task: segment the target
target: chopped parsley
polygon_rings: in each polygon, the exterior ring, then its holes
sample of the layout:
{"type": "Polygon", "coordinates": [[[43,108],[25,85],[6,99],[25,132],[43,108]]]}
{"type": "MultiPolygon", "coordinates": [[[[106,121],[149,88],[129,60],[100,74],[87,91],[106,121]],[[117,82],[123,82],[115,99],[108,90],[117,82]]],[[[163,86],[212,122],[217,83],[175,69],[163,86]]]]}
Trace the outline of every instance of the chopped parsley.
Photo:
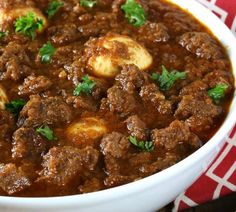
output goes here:
{"type": "Polygon", "coordinates": [[[214,88],[213,88],[209,90],[208,89],[208,94],[216,104],[219,104],[221,99],[224,97],[226,89],[228,88],[228,85],[223,83],[221,84],[216,85],[214,88]]]}
{"type": "Polygon", "coordinates": [[[96,0],[80,0],[80,5],[83,7],[91,8],[95,6],[97,4],[96,0]]]}
{"type": "Polygon", "coordinates": [[[54,54],[56,50],[49,41],[48,43],[44,44],[42,48],[40,48],[39,53],[41,57],[41,61],[44,63],[50,63],[51,61],[51,59],[54,54]]]}
{"type": "Polygon", "coordinates": [[[3,38],[8,35],[8,31],[4,32],[5,31],[0,31],[0,39],[3,38]]]}
{"type": "Polygon", "coordinates": [[[75,89],[73,94],[75,95],[73,96],[78,96],[82,93],[81,92],[86,94],[87,95],[91,94],[92,90],[96,84],[93,80],[89,79],[89,77],[90,76],[86,75],[82,78],[82,82],[79,83],[75,89]]]}
{"type": "Polygon", "coordinates": [[[48,127],[50,126],[44,125],[46,126],[42,126],[36,129],[36,132],[40,134],[46,138],[46,139],[50,141],[55,140],[57,139],[54,134],[53,131],[48,127]]]}
{"type": "Polygon", "coordinates": [[[31,38],[31,39],[35,39],[36,35],[36,31],[39,30],[39,31],[42,30],[43,26],[43,20],[36,17],[34,13],[31,12],[27,14],[27,15],[19,17],[16,21],[15,24],[15,32],[20,33],[31,38]]]}
{"type": "Polygon", "coordinates": [[[153,73],[151,76],[151,78],[159,84],[161,90],[166,91],[170,89],[174,84],[177,80],[184,79],[186,79],[186,73],[184,72],[179,72],[175,70],[174,70],[170,72],[167,70],[165,66],[162,66],[162,73],[161,75],[157,73],[153,73]]]}
{"type": "Polygon", "coordinates": [[[49,4],[47,11],[46,9],[46,13],[47,13],[49,19],[53,17],[58,11],[60,8],[64,6],[64,3],[56,0],[55,0],[53,1],[49,4]]]}
{"type": "Polygon", "coordinates": [[[17,100],[13,100],[10,102],[5,104],[6,109],[14,115],[14,116],[18,116],[23,107],[25,106],[26,102],[25,100],[21,99],[15,99],[17,100]]]}
{"type": "Polygon", "coordinates": [[[137,141],[137,139],[135,137],[131,136],[129,136],[129,139],[130,143],[131,143],[138,148],[143,151],[149,151],[147,152],[152,151],[154,150],[154,143],[151,141],[137,141]]]}
{"type": "Polygon", "coordinates": [[[126,3],[121,6],[121,8],[125,14],[125,16],[128,20],[129,23],[136,27],[140,27],[141,26],[145,23],[146,19],[145,11],[144,11],[143,7],[134,0],[126,0],[126,3]]]}

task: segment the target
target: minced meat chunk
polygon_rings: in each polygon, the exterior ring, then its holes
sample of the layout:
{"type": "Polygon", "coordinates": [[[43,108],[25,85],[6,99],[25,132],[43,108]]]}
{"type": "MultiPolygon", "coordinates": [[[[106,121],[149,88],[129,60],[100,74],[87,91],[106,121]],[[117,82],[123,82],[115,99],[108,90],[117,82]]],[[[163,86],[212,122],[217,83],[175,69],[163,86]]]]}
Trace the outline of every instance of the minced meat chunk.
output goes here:
{"type": "Polygon", "coordinates": [[[51,87],[52,83],[47,77],[43,76],[30,76],[26,78],[25,77],[23,85],[20,85],[18,88],[19,91],[18,92],[19,95],[24,95],[39,94],[39,93],[44,91],[51,87]]]}
{"type": "Polygon", "coordinates": [[[181,96],[188,95],[197,95],[202,92],[206,92],[206,91],[208,88],[207,84],[205,83],[201,80],[196,80],[198,81],[195,81],[189,84],[182,89],[181,88],[180,94],[181,96]]]}
{"type": "Polygon", "coordinates": [[[140,94],[139,94],[144,102],[149,102],[157,109],[159,113],[164,114],[171,114],[172,112],[172,106],[170,101],[166,100],[165,96],[164,95],[161,91],[159,91],[158,87],[153,83],[151,84],[146,85],[142,87],[141,86],[140,94]]]}
{"type": "Polygon", "coordinates": [[[197,31],[201,28],[200,24],[199,24],[194,21],[193,22],[193,18],[181,12],[175,11],[171,11],[164,14],[164,21],[167,25],[169,30],[172,32],[176,33],[181,34],[187,31],[187,32],[195,30],[197,31]]]}
{"type": "Polygon", "coordinates": [[[116,76],[115,80],[122,86],[123,90],[127,91],[129,93],[133,93],[133,92],[149,82],[149,78],[148,74],[143,71],[140,71],[138,67],[136,65],[130,64],[132,65],[124,65],[122,68],[121,73],[116,76]]]}
{"type": "Polygon", "coordinates": [[[111,175],[107,177],[104,181],[104,184],[108,187],[112,187],[117,186],[128,183],[133,181],[138,180],[138,177],[134,175],[132,176],[127,176],[116,174],[118,175],[111,175]]]}
{"type": "Polygon", "coordinates": [[[101,150],[104,155],[110,155],[115,158],[125,158],[130,146],[130,143],[127,138],[122,134],[117,132],[113,132],[110,134],[105,135],[101,141],[100,148],[101,146],[101,150]]]}
{"type": "Polygon", "coordinates": [[[72,24],[63,25],[65,24],[61,25],[51,26],[51,27],[47,29],[47,32],[50,40],[55,44],[60,45],[72,42],[79,38],[79,34],[77,28],[77,27],[75,24],[71,23],[72,24]]]}
{"type": "Polygon", "coordinates": [[[143,42],[148,43],[146,44],[152,45],[155,43],[161,42],[165,42],[169,40],[170,36],[169,36],[167,27],[162,23],[155,23],[147,22],[144,26],[140,27],[139,32],[140,35],[139,35],[138,39],[143,42]]]}
{"type": "Polygon", "coordinates": [[[232,82],[233,77],[231,73],[226,71],[216,70],[212,72],[211,72],[204,76],[203,81],[211,88],[213,88],[219,84],[224,84],[228,85],[228,88],[226,89],[226,93],[228,93],[232,90],[233,86],[233,80],[232,82]]]}
{"type": "Polygon", "coordinates": [[[92,94],[91,92],[92,97],[96,100],[100,100],[101,98],[105,96],[107,89],[108,91],[109,86],[107,82],[108,81],[106,81],[102,79],[96,78],[92,78],[92,80],[96,83],[93,89],[92,90],[92,94]]]}
{"type": "Polygon", "coordinates": [[[20,114],[20,116],[18,121],[18,125],[27,127],[28,126],[34,126],[32,127],[38,126],[44,124],[59,125],[63,123],[69,123],[72,118],[72,112],[69,106],[64,102],[62,98],[58,97],[53,97],[43,98],[37,95],[32,95],[34,96],[30,96],[30,100],[28,102],[24,107],[20,114]]]}
{"type": "Polygon", "coordinates": [[[162,129],[153,129],[151,137],[155,144],[155,148],[163,147],[168,150],[175,149],[177,145],[183,145],[187,144],[195,148],[196,149],[200,147],[201,143],[199,139],[196,135],[191,132],[187,124],[182,121],[181,121],[175,120],[177,121],[172,122],[169,127],[162,129]]]}
{"type": "Polygon", "coordinates": [[[145,175],[150,175],[167,168],[175,164],[182,159],[181,158],[181,157],[176,154],[168,152],[167,151],[164,158],[161,157],[157,159],[158,160],[150,164],[143,164],[140,168],[140,172],[141,172],[145,175]]]}
{"type": "Polygon", "coordinates": [[[30,179],[27,176],[21,169],[22,168],[17,168],[15,164],[10,163],[5,165],[3,164],[0,165],[0,188],[4,191],[9,195],[19,192],[23,190],[31,185],[30,179]]]}
{"type": "Polygon", "coordinates": [[[121,117],[125,117],[132,114],[133,113],[137,110],[137,103],[135,98],[134,95],[130,94],[126,92],[117,86],[115,84],[114,86],[107,90],[107,98],[102,99],[101,109],[107,109],[112,112],[114,112],[120,114],[121,117]]]}
{"type": "Polygon", "coordinates": [[[137,138],[139,140],[147,140],[148,138],[148,130],[146,124],[136,115],[132,115],[134,116],[130,116],[125,122],[127,125],[128,132],[133,136],[137,138]]]}
{"type": "Polygon", "coordinates": [[[74,96],[68,96],[66,99],[66,103],[73,106],[75,108],[80,110],[95,111],[96,111],[98,107],[96,102],[90,97],[74,96]]]}
{"type": "Polygon", "coordinates": [[[0,110],[0,140],[10,140],[11,138],[11,134],[14,130],[15,129],[15,125],[14,116],[9,112],[5,110],[0,110]]]}
{"type": "Polygon", "coordinates": [[[39,173],[40,177],[39,176],[38,181],[46,181],[47,183],[54,184],[60,186],[64,186],[70,182],[70,181],[76,177],[78,178],[84,174],[84,171],[93,171],[95,168],[98,161],[99,154],[97,150],[96,150],[91,147],[87,147],[84,149],[78,149],[74,147],[66,146],[62,147],[54,147],[50,149],[48,153],[44,156],[42,165],[44,169],[39,173]]]}
{"type": "Polygon", "coordinates": [[[31,74],[32,74],[33,70],[30,66],[32,62],[26,52],[26,47],[23,45],[19,44],[15,42],[10,42],[5,48],[2,55],[0,57],[0,78],[1,80],[6,79],[10,79],[16,81],[17,81],[22,78],[31,74]]]}
{"type": "Polygon", "coordinates": [[[46,143],[36,132],[33,128],[27,128],[21,127],[23,128],[19,128],[13,135],[13,141],[12,156],[14,159],[21,158],[32,158],[36,159],[43,154],[46,150],[46,143]]]}
{"type": "Polygon", "coordinates": [[[185,95],[180,102],[176,111],[175,112],[175,117],[182,120],[186,120],[186,122],[189,126],[191,130],[192,131],[196,133],[204,131],[210,128],[214,123],[214,119],[216,119],[222,112],[222,108],[219,106],[214,105],[212,101],[207,95],[208,94],[200,93],[202,94],[198,96],[190,95],[185,95]]]}
{"type": "Polygon", "coordinates": [[[192,53],[197,55],[199,57],[206,59],[217,59],[221,58],[223,54],[222,53],[219,47],[215,41],[206,33],[200,32],[189,32],[184,34],[180,37],[179,44],[182,46],[192,53]]]}
{"type": "Polygon", "coordinates": [[[103,185],[100,180],[96,178],[91,178],[93,179],[86,180],[85,183],[78,188],[81,193],[86,193],[93,192],[101,190],[103,185]]]}

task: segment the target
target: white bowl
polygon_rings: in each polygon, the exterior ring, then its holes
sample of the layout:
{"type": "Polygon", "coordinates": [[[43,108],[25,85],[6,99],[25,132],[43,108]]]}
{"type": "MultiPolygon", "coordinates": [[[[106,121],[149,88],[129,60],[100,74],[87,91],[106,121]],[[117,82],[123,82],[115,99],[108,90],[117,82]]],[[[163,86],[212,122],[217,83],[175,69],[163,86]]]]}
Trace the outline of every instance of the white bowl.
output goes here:
{"type": "MultiPolygon", "coordinates": [[[[234,99],[229,113],[223,125],[210,141],[197,151],[185,159],[167,169],[138,181],[114,188],[102,191],[80,195],[60,197],[42,198],[28,198],[6,197],[0,197],[0,211],[29,212],[35,211],[44,212],[54,211],[61,212],[78,211],[83,212],[94,211],[98,212],[115,211],[119,212],[121,211],[138,212],[153,211],[159,209],[173,200],[197,179],[206,169],[220,150],[224,143],[224,139],[235,123],[236,117],[236,99],[234,94],[234,99]]],[[[174,3],[187,10],[208,27],[227,49],[233,66],[234,74],[236,77],[236,40],[231,32],[219,19],[200,4],[192,0],[170,0],[174,3]]]]}

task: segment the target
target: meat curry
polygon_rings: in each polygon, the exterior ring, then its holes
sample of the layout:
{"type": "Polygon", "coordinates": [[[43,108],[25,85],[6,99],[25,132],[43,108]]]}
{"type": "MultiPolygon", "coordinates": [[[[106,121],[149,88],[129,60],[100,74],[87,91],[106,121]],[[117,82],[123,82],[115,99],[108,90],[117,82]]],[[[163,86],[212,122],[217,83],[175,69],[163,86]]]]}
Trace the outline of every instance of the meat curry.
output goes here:
{"type": "Polygon", "coordinates": [[[234,81],[231,64],[224,48],[205,26],[185,11],[167,1],[160,0],[24,0],[0,0],[0,195],[36,197],[62,196],[92,192],[109,188],[135,181],[158,172],[180,161],[198,149],[212,137],[226,117],[234,93],[234,81]]]}

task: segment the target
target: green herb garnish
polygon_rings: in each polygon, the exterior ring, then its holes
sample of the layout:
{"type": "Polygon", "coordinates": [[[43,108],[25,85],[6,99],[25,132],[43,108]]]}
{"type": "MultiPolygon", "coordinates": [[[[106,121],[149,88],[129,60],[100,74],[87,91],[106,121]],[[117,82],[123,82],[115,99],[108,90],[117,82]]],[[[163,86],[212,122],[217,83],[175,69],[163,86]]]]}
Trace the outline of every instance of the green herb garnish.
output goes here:
{"type": "Polygon", "coordinates": [[[96,83],[92,80],[90,80],[88,75],[86,75],[82,78],[82,82],[78,84],[74,91],[74,96],[79,96],[81,92],[85,93],[87,95],[91,94],[92,90],[94,87],[96,83]]]}
{"type": "Polygon", "coordinates": [[[209,90],[208,89],[208,94],[216,104],[219,104],[221,99],[224,97],[226,89],[228,88],[228,85],[223,83],[221,84],[216,85],[214,88],[213,88],[209,90]]]}
{"type": "Polygon", "coordinates": [[[60,8],[64,6],[64,3],[56,0],[55,0],[53,1],[49,4],[47,11],[46,9],[46,13],[47,13],[49,19],[53,17],[58,11],[60,8]]]}
{"type": "Polygon", "coordinates": [[[27,15],[19,17],[16,21],[15,24],[15,32],[23,34],[26,36],[31,37],[29,38],[34,39],[36,36],[36,31],[39,30],[39,31],[42,30],[43,26],[43,20],[36,17],[34,13],[31,12],[27,14],[27,15]]]}
{"type": "Polygon", "coordinates": [[[96,0],[80,0],[80,5],[83,7],[91,8],[95,6],[97,4],[96,0]]]}
{"type": "Polygon", "coordinates": [[[157,73],[153,73],[151,76],[151,77],[154,81],[158,82],[159,85],[161,90],[166,91],[170,89],[176,81],[182,79],[186,79],[186,73],[184,72],[179,72],[175,70],[174,70],[171,72],[168,71],[165,67],[166,66],[162,66],[162,73],[161,75],[157,73]]]}
{"type": "Polygon", "coordinates": [[[152,151],[154,150],[154,143],[151,141],[140,141],[138,142],[136,138],[132,136],[129,136],[129,140],[130,142],[141,150],[144,151],[149,151],[147,152],[152,151]]]}
{"type": "Polygon", "coordinates": [[[39,53],[41,57],[41,61],[44,63],[50,63],[51,59],[54,54],[56,50],[49,41],[48,43],[44,44],[42,48],[40,48],[39,53]]]}
{"type": "Polygon", "coordinates": [[[8,35],[8,31],[4,32],[5,31],[0,31],[0,39],[3,38],[8,35]]]}
{"type": "Polygon", "coordinates": [[[144,11],[143,7],[134,0],[126,0],[126,3],[121,6],[121,8],[124,12],[125,13],[125,17],[127,18],[129,23],[136,27],[140,27],[141,26],[145,23],[146,19],[145,11],[144,11]]]}
{"type": "Polygon", "coordinates": [[[50,126],[44,125],[46,126],[42,126],[36,129],[36,132],[40,134],[46,138],[46,139],[50,141],[55,140],[57,139],[54,134],[53,131],[48,127],[50,126]]]}
{"type": "Polygon", "coordinates": [[[13,100],[10,102],[5,104],[6,109],[14,115],[14,116],[18,116],[23,107],[25,106],[26,102],[25,100],[21,99],[15,99],[17,100],[13,100]]]}

